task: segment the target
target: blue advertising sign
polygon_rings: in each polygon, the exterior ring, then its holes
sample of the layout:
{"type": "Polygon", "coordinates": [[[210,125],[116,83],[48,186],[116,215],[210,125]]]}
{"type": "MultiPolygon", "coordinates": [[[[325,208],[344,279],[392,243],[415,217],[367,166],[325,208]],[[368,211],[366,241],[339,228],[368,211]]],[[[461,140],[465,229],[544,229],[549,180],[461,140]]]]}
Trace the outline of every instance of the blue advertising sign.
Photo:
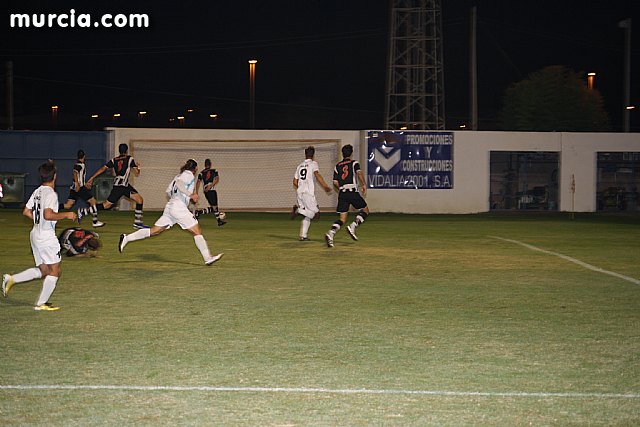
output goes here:
{"type": "Polygon", "coordinates": [[[370,188],[390,189],[453,189],[453,132],[417,131],[368,131],[367,136],[368,163],[367,174],[367,181],[370,188]]]}

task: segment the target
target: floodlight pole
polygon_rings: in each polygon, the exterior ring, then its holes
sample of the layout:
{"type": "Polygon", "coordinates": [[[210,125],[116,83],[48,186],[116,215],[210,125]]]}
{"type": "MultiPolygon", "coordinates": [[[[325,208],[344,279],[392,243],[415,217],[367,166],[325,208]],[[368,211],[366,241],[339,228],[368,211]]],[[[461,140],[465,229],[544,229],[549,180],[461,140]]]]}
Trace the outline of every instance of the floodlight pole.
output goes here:
{"type": "Polygon", "coordinates": [[[248,61],[249,65],[250,89],[250,128],[253,129],[255,128],[255,78],[256,66],[257,60],[253,59],[248,61]]]}
{"type": "Polygon", "coordinates": [[[631,25],[632,21],[630,17],[624,20],[619,22],[618,27],[625,29],[625,45],[624,68],[624,103],[623,107],[624,127],[624,132],[630,132],[630,111],[629,107],[631,106],[630,95],[630,86],[631,64],[631,25]]]}
{"type": "Polygon", "coordinates": [[[6,100],[7,114],[7,130],[14,130],[14,110],[13,77],[13,61],[6,61],[6,86],[7,96],[6,100]]]}

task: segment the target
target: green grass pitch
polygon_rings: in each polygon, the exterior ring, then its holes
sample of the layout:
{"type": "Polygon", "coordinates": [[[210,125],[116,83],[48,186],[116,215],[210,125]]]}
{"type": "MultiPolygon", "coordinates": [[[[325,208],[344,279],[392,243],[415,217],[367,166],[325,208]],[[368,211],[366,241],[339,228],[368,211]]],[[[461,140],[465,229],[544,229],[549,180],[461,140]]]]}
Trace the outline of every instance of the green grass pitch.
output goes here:
{"type": "MultiPolygon", "coordinates": [[[[15,285],[8,298],[0,301],[0,425],[333,425],[640,425],[640,244],[639,216],[579,215],[573,221],[568,214],[431,216],[374,214],[358,229],[359,241],[354,243],[342,229],[329,250],[322,239],[335,217],[331,213],[312,223],[309,242],[298,242],[299,221],[289,221],[287,214],[228,213],[228,225],[217,227],[213,216],[200,220],[212,253],[225,252],[223,260],[206,267],[189,233],[175,227],[160,236],[128,244],[123,254],[117,253],[118,234],[132,231],[133,212],[106,212],[99,218],[108,224],[99,231],[105,246],[97,259],[64,259],[58,288],[50,301],[62,307],[58,312],[36,312],[31,309],[41,287],[41,280],[15,285]],[[605,270],[595,271],[560,257],[557,253],[605,270]],[[509,239],[555,253],[545,253],[494,237],[509,239]]],[[[33,265],[29,241],[30,223],[16,210],[0,210],[1,250],[0,273],[16,273],[33,265]]],[[[145,212],[146,223],[153,223],[160,212],[145,212]]],[[[71,224],[61,220],[58,231],[71,224]]]]}

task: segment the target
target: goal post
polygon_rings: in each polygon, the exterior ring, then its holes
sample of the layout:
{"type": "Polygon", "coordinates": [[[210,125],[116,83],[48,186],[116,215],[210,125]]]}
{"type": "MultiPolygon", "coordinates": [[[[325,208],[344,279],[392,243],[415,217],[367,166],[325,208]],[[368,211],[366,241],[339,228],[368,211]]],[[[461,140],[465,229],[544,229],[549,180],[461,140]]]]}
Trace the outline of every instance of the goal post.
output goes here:
{"type": "MultiPolygon", "coordinates": [[[[265,140],[190,140],[186,141],[149,139],[133,139],[129,141],[130,153],[141,166],[141,174],[133,179],[133,185],[143,197],[145,210],[162,210],[167,200],[165,189],[187,159],[193,158],[197,161],[199,171],[203,169],[205,159],[211,159],[212,167],[219,172],[220,181],[216,188],[218,192],[220,210],[274,211],[289,210],[297,200],[292,183],[295,170],[298,164],[304,160],[304,149],[311,145],[315,147],[315,160],[319,163],[320,173],[329,185],[332,179],[333,169],[338,160],[341,140],[333,139],[305,139],[287,140],[281,139],[265,140]]],[[[335,209],[337,198],[335,193],[328,195],[318,186],[316,196],[321,209],[326,210],[335,209]]],[[[208,204],[201,191],[198,207],[204,207],[208,204]]]]}

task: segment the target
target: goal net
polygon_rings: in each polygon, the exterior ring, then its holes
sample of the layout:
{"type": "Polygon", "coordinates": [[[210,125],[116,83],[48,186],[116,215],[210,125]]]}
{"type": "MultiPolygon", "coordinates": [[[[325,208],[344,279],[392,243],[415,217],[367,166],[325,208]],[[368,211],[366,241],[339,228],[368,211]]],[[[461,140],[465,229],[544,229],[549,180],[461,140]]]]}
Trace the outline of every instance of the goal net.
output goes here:
{"type": "MultiPolygon", "coordinates": [[[[217,189],[220,210],[246,210],[267,211],[289,210],[297,200],[292,182],[296,167],[304,158],[304,149],[312,144],[315,148],[315,160],[319,163],[320,173],[330,186],[333,169],[338,160],[339,140],[300,140],[226,141],[220,140],[188,141],[131,140],[130,153],[141,166],[141,173],[132,183],[143,197],[145,210],[162,210],[167,202],[165,190],[170,182],[179,172],[180,167],[191,157],[197,161],[199,171],[203,169],[205,159],[211,159],[213,169],[218,171],[220,179],[217,189]]],[[[327,195],[318,185],[316,196],[321,209],[329,210],[336,208],[337,194],[327,195]]],[[[208,204],[200,188],[200,199],[196,207],[206,207],[208,204]]]]}

